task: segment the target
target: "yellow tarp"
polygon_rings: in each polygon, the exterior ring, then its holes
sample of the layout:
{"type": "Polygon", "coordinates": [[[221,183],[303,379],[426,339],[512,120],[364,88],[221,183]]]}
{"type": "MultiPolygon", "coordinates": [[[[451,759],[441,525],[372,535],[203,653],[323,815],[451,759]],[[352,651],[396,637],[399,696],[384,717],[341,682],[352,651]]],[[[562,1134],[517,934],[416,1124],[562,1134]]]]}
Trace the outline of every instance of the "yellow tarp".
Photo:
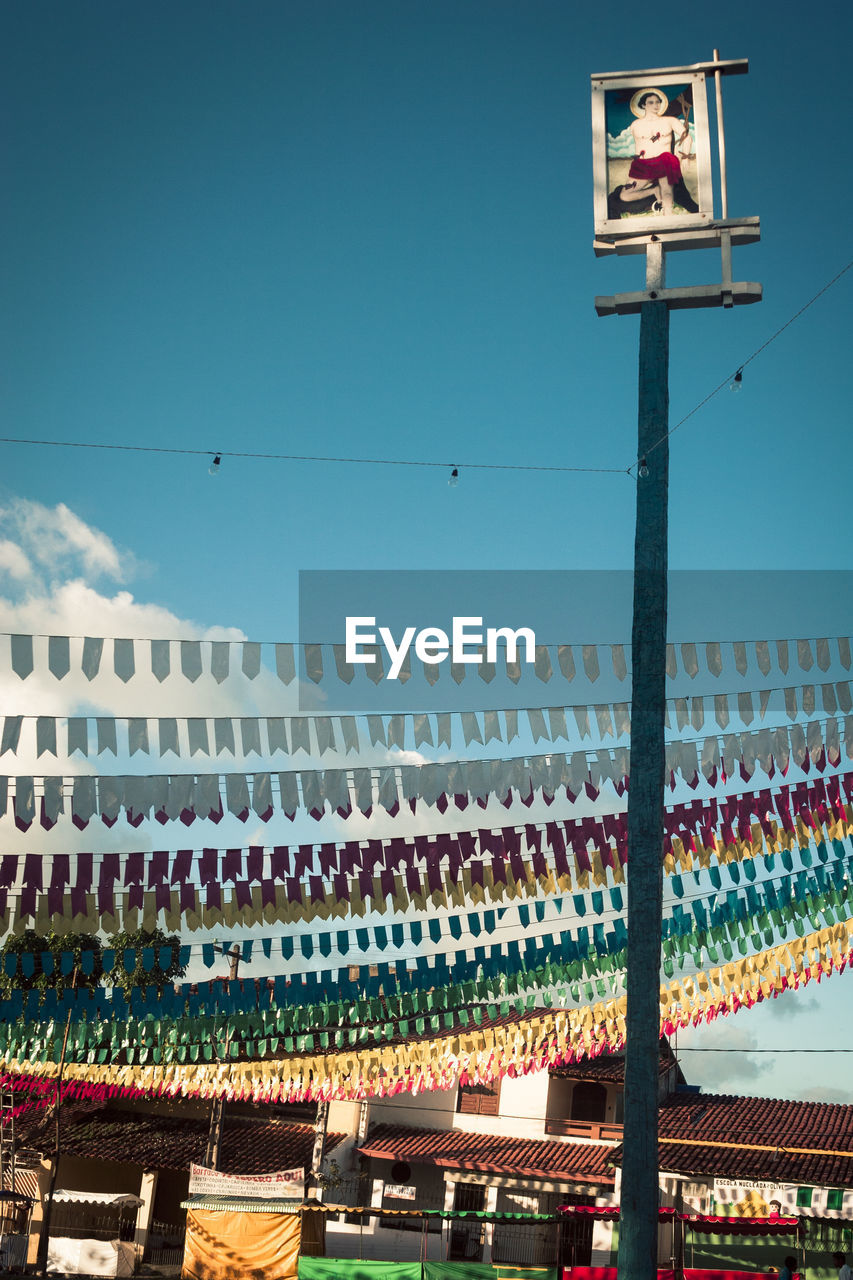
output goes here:
{"type": "Polygon", "coordinates": [[[187,1228],[181,1280],[296,1280],[301,1229],[299,1214],[251,1213],[197,1209],[187,1211],[187,1228]]]}

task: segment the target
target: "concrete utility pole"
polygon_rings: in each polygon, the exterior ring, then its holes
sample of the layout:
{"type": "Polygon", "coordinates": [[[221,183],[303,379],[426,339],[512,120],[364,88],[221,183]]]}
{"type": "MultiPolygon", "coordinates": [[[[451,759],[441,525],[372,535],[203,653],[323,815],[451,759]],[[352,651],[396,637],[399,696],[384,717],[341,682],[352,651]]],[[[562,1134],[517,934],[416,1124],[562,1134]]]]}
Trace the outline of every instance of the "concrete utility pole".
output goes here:
{"type": "MultiPolygon", "coordinates": [[[[220,1095],[212,1099],[208,1138],[204,1162],[205,1167],[216,1170],[219,1168],[225,1119],[224,1097],[220,1095]]],[[[242,956],[241,948],[237,944],[229,951],[219,948],[229,961],[229,982],[238,981],[240,960],[242,956]]]]}
{"type": "MultiPolygon", "coordinates": [[[[667,596],[669,310],[712,306],[726,308],[761,301],[761,285],[732,279],[732,245],[756,242],[761,236],[757,218],[729,219],[720,77],[746,73],[746,60],[721,61],[716,49],[712,61],[687,67],[604,73],[592,76],[595,254],[646,254],[645,290],[595,299],[599,316],[640,314],[638,441],[632,649],[631,767],[628,806],[628,913],[625,1102],[618,1265],[620,1280],[656,1280],[659,1206],[658,1121],[662,875],[664,820],[667,596]],[[679,101],[687,139],[688,100],[694,114],[695,134],[679,162],[673,140],[666,165],[683,176],[681,166],[695,165],[696,201],[688,194],[681,211],[661,216],[663,195],[647,214],[623,217],[622,195],[635,196],[644,176],[624,170],[631,183],[611,169],[625,153],[609,146],[618,134],[627,133],[625,107],[639,120],[644,94],[660,103],[679,101]],[[720,248],[722,278],[716,284],[667,288],[665,280],[666,249],[720,248]],[[710,128],[707,109],[707,81],[713,77],[716,93],[720,218],[714,218],[710,128]]],[[[635,134],[634,164],[646,153],[640,147],[659,142],[673,124],[662,116],[663,128],[654,135],[635,134]]],[[[671,180],[652,170],[648,187],[671,180]]]]}
{"type": "MultiPolygon", "coordinates": [[[[624,1144],[622,1169],[619,1268],[621,1276],[655,1277],[657,1266],[659,1021],[659,983],[662,905],[662,854],[664,825],[666,637],[668,544],[668,400],[669,312],[665,300],[643,302],[640,324],[637,493],[633,591],[631,761],[628,813],[629,872],[624,1144]]],[[[648,245],[646,289],[656,292],[664,285],[665,254],[660,242],[648,245]]]]}

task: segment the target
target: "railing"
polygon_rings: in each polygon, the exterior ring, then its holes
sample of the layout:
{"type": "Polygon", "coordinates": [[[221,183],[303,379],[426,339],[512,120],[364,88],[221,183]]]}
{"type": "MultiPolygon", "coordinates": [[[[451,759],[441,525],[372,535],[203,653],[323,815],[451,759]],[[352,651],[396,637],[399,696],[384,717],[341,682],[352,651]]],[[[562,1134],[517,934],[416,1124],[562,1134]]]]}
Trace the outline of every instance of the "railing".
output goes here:
{"type": "MultiPolygon", "coordinates": [[[[342,1216],[342,1220],[358,1226],[371,1216],[372,1179],[356,1176],[346,1177],[324,1190],[323,1200],[328,1204],[345,1206],[350,1209],[361,1208],[366,1211],[362,1214],[350,1212],[342,1216]]],[[[430,1196],[418,1189],[414,1198],[407,1200],[384,1196],[381,1208],[399,1211],[399,1216],[378,1219],[380,1227],[402,1230],[423,1230],[422,1220],[406,1218],[406,1212],[445,1208],[443,1194],[430,1196]]],[[[439,1219],[429,1221],[428,1228],[430,1232],[442,1230],[439,1219]]]]}
{"type": "Polygon", "coordinates": [[[526,1225],[496,1222],[493,1229],[492,1262],[496,1264],[537,1267],[553,1267],[557,1261],[557,1223],[538,1223],[526,1225]]]}
{"type": "Polygon", "coordinates": [[[594,1141],[608,1141],[621,1142],[623,1135],[623,1126],[619,1124],[613,1124],[601,1122],[555,1119],[545,1119],[545,1133],[554,1136],[565,1136],[590,1139],[594,1141]]]}
{"type": "Polygon", "coordinates": [[[145,1252],[145,1262],[153,1266],[170,1267],[180,1267],[183,1261],[186,1226],[185,1222],[180,1225],[153,1220],[150,1224],[145,1252]]]}
{"type": "Polygon", "coordinates": [[[106,1242],[113,1240],[131,1242],[135,1239],[136,1225],[136,1217],[109,1215],[85,1217],[81,1223],[80,1204],[70,1205],[57,1206],[50,1223],[50,1236],[60,1238],[92,1239],[106,1242]]]}

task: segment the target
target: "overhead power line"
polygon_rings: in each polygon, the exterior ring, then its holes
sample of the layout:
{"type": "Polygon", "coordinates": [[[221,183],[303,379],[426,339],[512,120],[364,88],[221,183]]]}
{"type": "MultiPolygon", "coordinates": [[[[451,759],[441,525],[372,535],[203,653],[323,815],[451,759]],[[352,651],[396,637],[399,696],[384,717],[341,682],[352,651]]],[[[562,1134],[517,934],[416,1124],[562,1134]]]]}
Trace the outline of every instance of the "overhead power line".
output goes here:
{"type": "MultiPolygon", "coordinates": [[[[460,470],[495,470],[515,472],[633,475],[640,463],[639,458],[626,467],[593,467],[572,465],[481,462],[460,462],[456,459],[445,461],[434,459],[408,459],[335,455],[307,455],[257,452],[241,450],[203,449],[176,446],[168,447],[137,443],[114,443],[61,439],[57,440],[21,437],[0,437],[0,444],[34,445],[58,448],[71,448],[203,457],[212,459],[211,472],[219,471],[222,459],[226,457],[253,460],[349,464],[375,466],[432,468],[451,472],[451,484],[457,484],[460,470]]],[[[852,259],[769,337],[739,364],[734,374],[730,373],[657,441],[648,452],[657,448],[735,378],[739,381],[744,369],[853,267],[852,259]]]]}
{"type": "MultiPolygon", "coordinates": [[[[844,276],[853,266],[853,259],[843,267],[781,326],[745,359],[739,365],[734,373],[728,375],[696,405],[650,447],[646,456],[657,448],[722,390],[732,384],[733,379],[741,381],[743,370],[824,294],[844,276]]],[[[641,464],[639,459],[629,469],[630,473],[641,464]]]]}
{"type": "Polygon", "coordinates": [[[228,450],[201,449],[184,447],[166,447],[142,444],[122,444],[85,441],[0,437],[0,444],[25,444],[52,447],[138,452],[143,453],[181,455],[223,458],[240,458],[253,460],[311,462],[431,468],[443,470],[454,469],[610,474],[627,475],[627,469],[623,467],[585,467],[579,466],[473,462],[464,463],[426,459],[414,460],[328,455],[301,455],[228,450]]]}

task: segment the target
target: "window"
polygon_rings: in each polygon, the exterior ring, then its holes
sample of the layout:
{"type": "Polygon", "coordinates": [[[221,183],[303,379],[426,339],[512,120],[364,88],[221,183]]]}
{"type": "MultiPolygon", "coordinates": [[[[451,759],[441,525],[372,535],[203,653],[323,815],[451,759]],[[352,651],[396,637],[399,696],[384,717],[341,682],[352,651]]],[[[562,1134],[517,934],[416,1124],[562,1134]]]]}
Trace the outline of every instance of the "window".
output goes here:
{"type": "Polygon", "coordinates": [[[581,1081],[575,1084],[572,1096],[571,1119],[589,1122],[603,1122],[606,1118],[607,1088],[597,1082],[581,1081]]]}
{"type": "Polygon", "coordinates": [[[485,1207],[486,1186],[482,1184],[468,1183],[456,1183],[454,1191],[454,1209],[458,1211],[477,1212],[483,1211],[485,1207]]]}
{"type": "Polygon", "coordinates": [[[499,1115],[500,1089],[500,1078],[492,1084],[468,1084],[460,1086],[457,1102],[457,1113],[468,1114],[499,1115]]]}
{"type": "MultiPolygon", "coordinates": [[[[592,1239],[594,1223],[591,1218],[570,1218],[566,1224],[564,1243],[570,1267],[590,1266],[592,1251],[592,1239]]],[[[559,1203],[573,1205],[594,1205],[595,1197],[569,1193],[562,1195],[559,1203]]]]}
{"type": "Polygon", "coordinates": [[[797,1208],[810,1208],[812,1205],[813,1191],[813,1187],[800,1186],[797,1190],[797,1195],[796,1204],[797,1208]]]}
{"type": "Polygon", "coordinates": [[[843,1209],[844,1192],[843,1189],[832,1188],[827,1191],[827,1211],[839,1211],[843,1209]]]}
{"type": "MultiPolygon", "coordinates": [[[[480,1261],[482,1257],[483,1239],[483,1223],[479,1220],[451,1220],[448,1256],[451,1261],[480,1261]]],[[[456,1183],[454,1193],[454,1209],[458,1211],[481,1212],[485,1207],[486,1188],[484,1184],[456,1183]]]]}

